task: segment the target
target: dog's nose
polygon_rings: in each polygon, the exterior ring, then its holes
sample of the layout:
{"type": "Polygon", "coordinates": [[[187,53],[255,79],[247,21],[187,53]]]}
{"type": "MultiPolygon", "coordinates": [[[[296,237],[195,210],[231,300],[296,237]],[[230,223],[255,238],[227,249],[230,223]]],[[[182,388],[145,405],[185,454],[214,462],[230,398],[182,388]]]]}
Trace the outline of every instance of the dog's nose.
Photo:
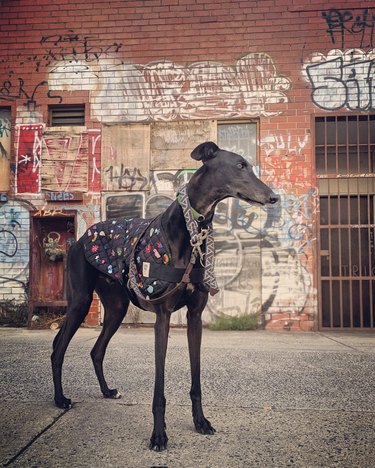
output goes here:
{"type": "Polygon", "coordinates": [[[272,204],[273,204],[277,203],[280,199],[280,197],[278,195],[274,194],[272,194],[269,199],[269,203],[272,204]]]}

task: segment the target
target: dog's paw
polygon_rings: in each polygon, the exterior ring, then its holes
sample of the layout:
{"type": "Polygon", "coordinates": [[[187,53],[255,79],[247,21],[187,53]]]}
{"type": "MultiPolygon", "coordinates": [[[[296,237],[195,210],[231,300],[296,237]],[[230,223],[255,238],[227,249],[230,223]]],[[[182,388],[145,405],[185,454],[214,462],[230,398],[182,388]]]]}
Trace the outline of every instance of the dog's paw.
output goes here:
{"type": "Polygon", "coordinates": [[[160,434],[155,433],[155,431],[154,431],[151,437],[150,441],[149,448],[154,451],[159,452],[166,450],[167,446],[168,438],[165,431],[164,431],[160,434]]]}
{"type": "Polygon", "coordinates": [[[203,434],[209,435],[213,435],[216,431],[211,424],[209,420],[204,417],[194,420],[195,427],[197,432],[203,434]]]}
{"type": "Polygon", "coordinates": [[[56,407],[67,410],[72,408],[72,400],[67,398],[63,396],[60,398],[55,398],[55,403],[56,407]]]}
{"type": "Polygon", "coordinates": [[[103,393],[104,398],[115,399],[120,399],[122,396],[120,392],[116,389],[109,389],[107,392],[103,393]]]}

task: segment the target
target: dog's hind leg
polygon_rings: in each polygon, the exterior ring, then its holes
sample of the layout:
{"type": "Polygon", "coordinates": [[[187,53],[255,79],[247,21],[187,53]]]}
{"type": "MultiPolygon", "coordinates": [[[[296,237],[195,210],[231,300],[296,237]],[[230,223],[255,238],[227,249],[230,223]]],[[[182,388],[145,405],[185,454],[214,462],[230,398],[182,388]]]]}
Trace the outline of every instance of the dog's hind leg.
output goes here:
{"type": "Polygon", "coordinates": [[[92,300],[92,296],[97,275],[85,260],[83,254],[80,250],[81,246],[78,243],[73,245],[69,253],[68,259],[67,278],[67,287],[68,305],[64,324],[55,338],[53,344],[53,351],[51,357],[52,370],[55,396],[54,397],[56,406],[66,409],[71,408],[71,400],[65,397],[63,393],[62,382],[62,367],[66,350],[72,338],[88,313],[92,300]]]}
{"type": "Polygon", "coordinates": [[[121,396],[117,389],[109,389],[103,373],[103,361],[108,344],[113,335],[118,329],[126,314],[129,304],[129,299],[125,287],[117,283],[108,284],[106,281],[102,284],[99,280],[96,290],[104,306],[105,310],[103,325],[102,330],[91,352],[91,356],[102,393],[105,398],[120,398],[121,396]]]}
{"type": "Polygon", "coordinates": [[[202,332],[202,325],[201,314],[208,299],[202,295],[200,297],[199,304],[193,305],[188,303],[187,322],[188,328],[187,328],[189,351],[191,370],[191,386],[190,395],[192,403],[192,411],[194,424],[197,432],[204,434],[214,434],[215,430],[212,426],[208,419],[205,418],[202,406],[201,383],[200,372],[201,374],[201,363],[200,359],[202,332]]]}
{"type": "Polygon", "coordinates": [[[170,311],[164,311],[162,307],[158,307],[155,325],[154,327],[155,335],[155,381],[153,403],[152,408],[154,419],[154,427],[149,446],[154,451],[161,451],[166,450],[168,438],[165,429],[165,415],[166,401],[164,393],[165,361],[166,357],[168,337],[170,321],[170,311]]]}

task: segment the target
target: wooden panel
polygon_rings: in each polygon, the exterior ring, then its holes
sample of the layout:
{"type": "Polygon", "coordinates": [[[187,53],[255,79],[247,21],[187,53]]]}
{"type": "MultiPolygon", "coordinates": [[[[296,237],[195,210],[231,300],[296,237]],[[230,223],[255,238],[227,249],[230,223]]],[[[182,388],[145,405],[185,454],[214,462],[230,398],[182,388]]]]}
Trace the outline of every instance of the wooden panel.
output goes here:
{"type": "Polygon", "coordinates": [[[10,140],[11,136],[11,113],[10,109],[0,109],[0,190],[5,192],[9,190],[10,163],[10,152],[11,144],[10,140]]]}
{"type": "Polygon", "coordinates": [[[103,140],[102,151],[102,190],[117,190],[140,191],[149,189],[150,136],[150,129],[149,125],[130,125],[103,126],[102,135],[103,140]]]}
{"type": "Polygon", "coordinates": [[[152,125],[151,132],[151,169],[156,170],[187,169],[200,167],[201,163],[194,160],[190,157],[191,151],[198,145],[206,141],[216,141],[216,122],[212,120],[206,120],[204,121],[185,121],[162,123],[156,123],[152,125]]]}
{"type": "Polygon", "coordinates": [[[41,171],[42,189],[61,192],[64,191],[75,191],[86,192],[88,189],[88,134],[85,128],[79,127],[59,127],[57,128],[47,128],[44,134],[42,156],[42,166],[41,171]]]}
{"type": "Polygon", "coordinates": [[[117,192],[114,194],[108,194],[103,197],[103,210],[106,220],[122,218],[130,219],[136,217],[145,217],[144,207],[145,203],[145,193],[134,193],[120,194],[117,192]]]}

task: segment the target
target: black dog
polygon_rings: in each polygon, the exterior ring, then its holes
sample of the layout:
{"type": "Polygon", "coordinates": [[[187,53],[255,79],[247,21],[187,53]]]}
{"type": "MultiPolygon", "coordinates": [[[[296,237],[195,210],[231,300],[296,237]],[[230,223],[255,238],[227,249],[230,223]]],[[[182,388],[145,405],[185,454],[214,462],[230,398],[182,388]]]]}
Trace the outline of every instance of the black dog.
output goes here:
{"type": "MultiPolygon", "coordinates": [[[[156,299],[147,298],[135,293],[126,281],[130,274],[129,265],[133,253],[125,255],[121,275],[118,280],[92,265],[87,258],[87,235],[78,240],[70,249],[67,266],[67,294],[68,304],[65,322],[54,341],[51,359],[55,392],[55,402],[58,407],[66,409],[71,407],[71,400],[63,395],[61,378],[63,361],[68,344],[87,314],[91,304],[94,290],[99,296],[105,310],[103,328],[91,354],[103,396],[109,398],[120,398],[118,390],[109,388],[103,374],[103,361],[107,345],[125,317],[130,300],[138,306],[156,313],[155,334],[155,381],[153,405],[154,426],[149,448],[158,451],[166,449],[168,439],[165,430],[164,370],[170,319],[171,313],[187,305],[187,330],[192,380],[190,393],[193,418],[196,430],[204,435],[216,432],[204,415],[201,402],[200,357],[202,326],[201,316],[208,299],[208,289],[199,273],[193,281],[191,275],[201,269],[198,261],[194,263],[193,246],[197,243],[192,241],[180,202],[176,199],[160,217],[161,229],[165,234],[172,263],[170,271],[179,273],[174,281],[169,279],[166,290],[156,299]]],[[[250,203],[271,204],[278,202],[278,196],[254,175],[251,165],[240,155],[219,149],[213,142],[200,144],[192,153],[192,159],[203,161],[203,166],[196,171],[186,188],[189,201],[194,212],[200,238],[196,257],[202,260],[206,242],[201,234],[210,228],[216,205],[226,197],[235,197],[250,203]]],[[[105,241],[113,235],[99,231],[105,241]]],[[[121,224],[123,230],[128,225],[121,224]]]]}

